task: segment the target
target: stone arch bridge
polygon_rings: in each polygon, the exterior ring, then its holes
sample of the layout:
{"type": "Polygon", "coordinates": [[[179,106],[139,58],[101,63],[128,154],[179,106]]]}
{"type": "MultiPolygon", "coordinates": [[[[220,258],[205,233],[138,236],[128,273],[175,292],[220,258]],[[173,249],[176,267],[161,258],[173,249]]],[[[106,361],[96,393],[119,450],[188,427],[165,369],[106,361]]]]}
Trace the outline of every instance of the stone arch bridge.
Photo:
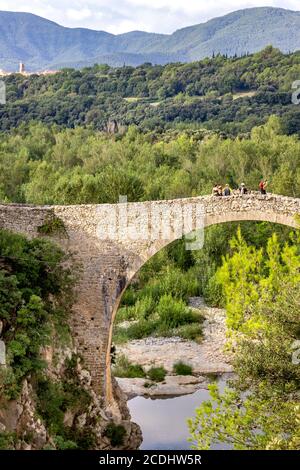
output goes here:
{"type": "Polygon", "coordinates": [[[96,391],[107,400],[105,404],[113,406],[114,401],[111,383],[110,358],[112,327],[122,294],[135,274],[147,260],[162,248],[177,239],[194,231],[194,239],[187,240],[187,249],[197,249],[203,244],[203,227],[226,222],[241,221],[267,221],[297,228],[297,216],[300,212],[300,200],[276,195],[263,196],[256,193],[242,196],[218,197],[208,196],[173,200],[132,203],[121,202],[116,204],[65,206],[39,206],[10,204],[0,205],[0,228],[23,234],[29,237],[45,236],[43,228],[48,227],[49,236],[61,245],[63,249],[73,254],[74,260],[82,266],[80,277],[77,287],[77,299],[73,309],[71,324],[76,346],[92,376],[92,383],[96,391]],[[63,231],[53,229],[63,226],[63,231]]]}

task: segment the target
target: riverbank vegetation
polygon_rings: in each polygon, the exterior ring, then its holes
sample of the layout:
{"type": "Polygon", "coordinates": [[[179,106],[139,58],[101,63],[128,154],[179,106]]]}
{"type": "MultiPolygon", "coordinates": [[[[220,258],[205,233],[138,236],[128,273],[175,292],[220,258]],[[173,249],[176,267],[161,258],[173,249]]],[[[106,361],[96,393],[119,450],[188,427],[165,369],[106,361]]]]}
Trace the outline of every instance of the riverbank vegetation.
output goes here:
{"type": "Polygon", "coordinates": [[[67,321],[72,302],[71,287],[74,279],[69,269],[62,269],[62,265],[66,260],[64,253],[55,245],[44,239],[27,240],[25,237],[0,230],[0,258],[1,268],[0,273],[1,321],[2,331],[1,335],[6,345],[7,353],[7,367],[1,370],[0,394],[9,399],[16,399],[19,395],[22,382],[28,375],[41,373],[46,364],[40,359],[40,349],[50,344],[51,339],[57,337],[61,340],[68,338],[69,332],[67,321]]]}
{"type": "Polygon", "coordinates": [[[189,420],[189,426],[192,442],[197,449],[205,449],[216,443],[227,443],[235,449],[280,449],[285,450],[300,449],[299,415],[300,372],[298,359],[299,353],[300,327],[299,307],[300,303],[300,240],[298,234],[281,246],[275,234],[269,239],[265,249],[258,249],[247,244],[238,230],[237,236],[231,240],[232,253],[224,257],[222,265],[215,274],[216,281],[221,287],[225,300],[227,315],[227,323],[231,337],[231,346],[235,351],[234,368],[237,378],[231,382],[231,387],[221,394],[216,385],[210,387],[211,400],[204,403],[197,409],[195,417],[189,420]]]}
{"type": "MultiPolygon", "coordinates": [[[[20,399],[27,394],[28,411],[34,399],[36,415],[49,434],[51,443],[48,447],[54,449],[85,449],[93,447],[93,433],[81,431],[75,425],[67,426],[65,422],[66,411],[79,414],[86,412],[92,398],[79,381],[76,372],[78,358],[74,355],[66,358],[62,364],[63,375],[55,369],[55,364],[60,361],[59,352],[66,348],[71,351],[72,343],[68,322],[69,316],[74,299],[73,287],[77,277],[69,266],[70,260],[59,247],[45,238],[29,240],[23,236],[0,230],[0,328],[1,340],[5,346],[6,366],[0,365],[0,396],[1,410],[12,409],[17,405],[19,410],[24,411],[20,399]],[[50,366],[45,353],[50,349],[53,355],[50,366]]],[[[31,419],[26,429],[25,422],[12,433],[1,428],[0,437],[0,449],[15,448],[25,443],[30,444],[33,439],[33,424],[31,419]],[[23,424],[26,430],[21,430],[23,424]]]]}

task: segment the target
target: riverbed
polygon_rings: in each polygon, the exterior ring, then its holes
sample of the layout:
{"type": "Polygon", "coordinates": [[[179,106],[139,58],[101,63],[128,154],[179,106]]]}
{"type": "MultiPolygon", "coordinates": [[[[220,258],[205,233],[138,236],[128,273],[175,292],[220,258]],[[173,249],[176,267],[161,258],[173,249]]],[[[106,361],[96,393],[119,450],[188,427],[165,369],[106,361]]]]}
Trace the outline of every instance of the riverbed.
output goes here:
{"type": "MultiPolygon", "coordinates": [[[[139,340],[135,340],[118,347],[118,353],[126,356],[130,362],[141,365],[146,371],[153,367],[164,367],[167,373],[164,381],[150,384],[147,378],[117,378],[120,387],[123,391],[128,400],[128,405],[132,420],[140,426],[143,436],[142,450],[185,450],[191,448],[192,443],[188,442],[189,433],[187,423],[187,419],[195,416],[195,409],[204,401],[209,399],[208,385],[211,381],[210,377],[214,377],[222,391],[227,380],[232,375],[231,356],[225,353],[226,337],[226,315],[224,310],[207,307],[200,297],[190,299],[190,307],[199,310],[205,318],[203,325],[203,340],[199,343],[177,337],[150,337],[139,340]],[[173,369],[174,364],[181,361],[191,366],[193,375],[188,376],[175,376],[173,369]]],[[[225,445],[221,444],[213,447],[213,449],[227,449],[225,445]]]]}

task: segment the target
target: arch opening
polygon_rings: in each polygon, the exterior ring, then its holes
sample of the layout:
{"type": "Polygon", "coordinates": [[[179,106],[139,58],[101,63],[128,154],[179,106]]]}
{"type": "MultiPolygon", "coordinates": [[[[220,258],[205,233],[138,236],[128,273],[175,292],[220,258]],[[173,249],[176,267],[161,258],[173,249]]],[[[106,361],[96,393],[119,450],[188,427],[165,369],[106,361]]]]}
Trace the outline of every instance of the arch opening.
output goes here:
{"type": "MultiPolygon", "coordinates": [[[[209,230],[214,231],[218,234],[226,227],[225,233],[229,232],[229,235],[234,235],[238,226],[246,227],[246,232],[252,229],[253,233],[257,232],[254,228],[257,224],[261,227],[261,237],[271,236],[274,231],[281,237],[282,241],[286,240],[290,231],[298,227],[295,217],[286,215],[279,217],[277,213],[260,214],[260,216],[252,212],[246,216],[233,217],[233,214],[226,214],[223,216],[215,216],[206,219],[205,229],[206,237],[209,230]]],[[[108,402],[113,401],[111,382],[111,349],[113,342],[114,325],[116,324],[116,318],[120,309],[124,303],[124,297],[137,278],[147,265],[151,261],[162,252],[170,250],[174,244],[179,243],[180,239],[168,241],[156,250],[155,253],[150,255],[135,272],[131,274],[125,286],[117,300],[114,310],[110,332],[110,340],[107,351],[107,379],[106,384],[107,398],[108,402]]],[[[203,295],[203,282],[207,282],[207,276],[203,276],[201,290],[201,295],[203,295]]],[[[261,243],[257,238],[255,242],[257,244],[261,243]]],[[[248,232],[246,239],[251,239],[248,232]]],[[[232,237],[225,236],[227,241],[232,237]]],[[[222,245],[222,250],[225,248],[222,245]]],[[[203,251],[205,244],[203,249],[198,251],[203,251]]]]}

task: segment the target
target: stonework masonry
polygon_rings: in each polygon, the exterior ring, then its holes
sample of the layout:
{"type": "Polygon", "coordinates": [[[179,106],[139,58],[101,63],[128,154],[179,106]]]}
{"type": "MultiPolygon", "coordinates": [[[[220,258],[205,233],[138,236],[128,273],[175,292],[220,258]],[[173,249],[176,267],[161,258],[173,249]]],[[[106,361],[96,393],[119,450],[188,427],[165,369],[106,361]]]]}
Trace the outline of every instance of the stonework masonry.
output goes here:
{"type": "Polygon", "coordinates": [[[77,348],[84,359],[86,368],[90,371],[94,390],[106,399],[107,406],[115,407],[111,382],[110,353],[113,322],[122,294],[141,266],[162,248],[183,235],[187,235],[192,231],[215,224],[238,221],[265,221],[287,225],[294,228],[298,227],[297,217],[300,213],[300,200],[276,195],[261,196],[257,193],[243,196],[215,197],[208,196],[175,200],[96,205],[62,206],[39,206],[8,204],[0,205],[0,228],[23,234],[30,238],[43,236],[40,227],[54,218],[58,218],[64,223],[65,233],[52,234],[51,238],[55,241],[67,252],[71,253],[76,265],[80,266],[76,300],[73,310],[71,327],[77,348]],[[167,229],[161,224],[165,215],[169,221],[167,229]]]}

